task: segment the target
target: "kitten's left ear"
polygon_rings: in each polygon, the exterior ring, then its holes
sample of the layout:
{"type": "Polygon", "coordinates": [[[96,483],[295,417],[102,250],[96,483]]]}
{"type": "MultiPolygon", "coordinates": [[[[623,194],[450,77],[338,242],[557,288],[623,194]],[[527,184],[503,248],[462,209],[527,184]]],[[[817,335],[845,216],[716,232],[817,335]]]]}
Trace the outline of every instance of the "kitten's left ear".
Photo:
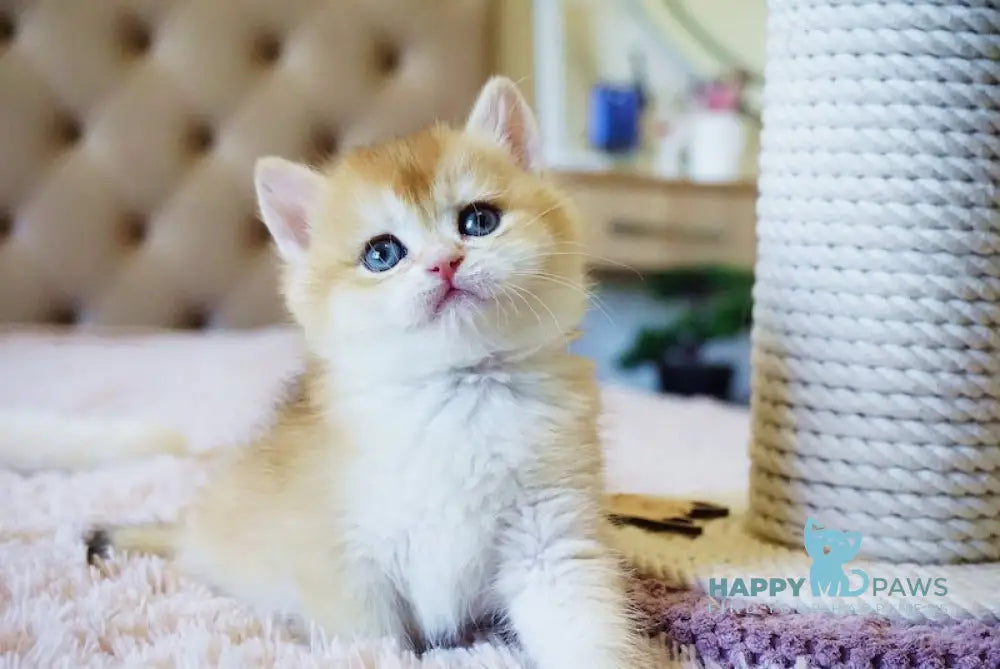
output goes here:
{"type": "Polygon", "coordinates": [[[511,152],[518,164],[525,170],[535,170],[540,167],[541,159],[540,139],[536,121],[533,112],[514,82],[505,77],[493,76],[483,87],[466,124],[466,131],[487,136],[511,152]]]}
{"type": "Polygon", "coordinates": [[[309,246],[310,234],[308,217],[315,204],[323,178],[310,168],[279,157],[268,156],[257,160],[254,171],[254,181],[260,213],[274,240],[282,257],[289,262],[300,260],[309,246]]]}

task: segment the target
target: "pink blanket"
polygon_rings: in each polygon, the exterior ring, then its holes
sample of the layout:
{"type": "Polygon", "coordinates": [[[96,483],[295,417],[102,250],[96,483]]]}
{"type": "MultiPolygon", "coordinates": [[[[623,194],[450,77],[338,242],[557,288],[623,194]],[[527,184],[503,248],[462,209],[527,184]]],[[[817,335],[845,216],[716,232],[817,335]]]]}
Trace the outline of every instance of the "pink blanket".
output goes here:
{"type": "MultiPolygon", "coordinates": [[[[25,666],[109,666],[127,660],[141,666],[269,666],[279,661],[307,667],[323,662],[345,667],[521,667],[510,649],[482,645],[468,649],[436,651],[418,660],[386,639],[348,646],[316,639],[307,645],[296,643],[282,626],[181,576],[157,558],[136,558],[118,564],[113,579],[102,578],[84,565],[79,533],[94,522],[134,522],[173,517],[205,475],[196,463],[167,455],[78,473],[45,472],[31,477],[0,469],[0,662],[8,658],[25,666]]],[[[182,431],[197,451],[237,446],[269,421],[284,381],[298,369],[301,351],[296,334],[283,328],[256,331],[200,334],[170,333],[107,336],[13,331],[0,334],[0,409],[27,409],[75,415],[138,419],[182,431]]],[[[608,489],[696,496],[741,488],[746,476],[746,412],[704,400],[672,400],[618,388],[604,389],[608,489]]]]}

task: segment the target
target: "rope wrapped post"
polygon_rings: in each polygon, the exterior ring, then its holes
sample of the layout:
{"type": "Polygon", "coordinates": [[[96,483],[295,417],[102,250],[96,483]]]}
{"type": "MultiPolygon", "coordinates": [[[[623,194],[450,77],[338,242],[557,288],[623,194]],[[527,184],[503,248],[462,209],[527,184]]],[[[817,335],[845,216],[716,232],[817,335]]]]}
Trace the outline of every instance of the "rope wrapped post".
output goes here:
{"type": "Polygon", "coordinates": [[[770,540],[801,547],[805,520],[812,516],[829,527],[863,533],[861,556],[899,562],[974,562],[1000,559],[1000,5],[994,0],[769,0],[754,317],[750,529],[770,540]]]}

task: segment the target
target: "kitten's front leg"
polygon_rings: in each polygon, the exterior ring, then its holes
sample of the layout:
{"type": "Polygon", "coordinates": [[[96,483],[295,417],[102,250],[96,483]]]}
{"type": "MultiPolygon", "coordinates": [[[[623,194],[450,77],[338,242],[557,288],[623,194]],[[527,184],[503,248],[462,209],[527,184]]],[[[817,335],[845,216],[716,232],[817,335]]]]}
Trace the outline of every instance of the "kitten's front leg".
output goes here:
{"type": "Polygon", "coordinates": [[[335,568],[331,565],[324,571],[307,572],[299,581],[304,615],[319,624],[326,634],[346,641],[389,636],[394,638],[406,647],[416,648],[421,640],[411,638],[411,631],[407,629],[396,592],[387,579],[370,568],[358,566],[340,566],[335,568]]]}
{"type": "Polygon", "coordinates": [[[580,511],[570,500],[556,500],[528,509],[505,537],[503,562],[498,583],[507,608],[508,617],[522,645],[539,669],[627,669],[650,666],[632,626],[624,590],[624,577],[619,563],[599,540],[578,530],[580,525],[574,518],[580,511]]]}

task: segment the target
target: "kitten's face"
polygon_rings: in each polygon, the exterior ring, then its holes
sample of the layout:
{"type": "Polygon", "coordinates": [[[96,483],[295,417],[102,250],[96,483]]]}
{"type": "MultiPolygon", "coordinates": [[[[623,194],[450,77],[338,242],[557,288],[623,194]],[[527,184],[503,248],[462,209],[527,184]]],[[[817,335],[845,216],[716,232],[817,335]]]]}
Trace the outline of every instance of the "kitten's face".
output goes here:
{"type": "Polygon", "coordinates": [[[460,348],[474,338],[503,349],[522,346],[530,340],[559,336],[578,322],[583,303],[582,274],[573,224],[558,197],[499,150],[453,131],[436,129],[403,141],[355,153],[332,170],[315,221],[315,240],[308,258],[310,279],[315,285],[313,307],[328,313],[326,326],[339,335],[389,336],[411,334],[460,348]]]}
{"type": "Polygon", "coordinates": [[[805,545],[807,553],[816,560],[826,559],[842,563],[846,562],[854,557],[860,550],[862,535],[858,532],[841,531],[820,527],[816,521],[808,519],[805,528],[805,545]]]}
{"type": "Polygon", "coordinates": [[[585,307],[584,274],[575,223],[562,198],[532,171],[535,139],[520,132],[532,121],[519,97],[502,88],[499,102],[481,97],[470,123],[465,132],[438,127],[411,137],[353,152],[316,179],[306,213],[308,242],[289,263],[286,291],[291,309],[316,347],[335,349],[349,342],[412,345],[414,353],[457,362],[562,340],[578,325],[585,307]]]}

